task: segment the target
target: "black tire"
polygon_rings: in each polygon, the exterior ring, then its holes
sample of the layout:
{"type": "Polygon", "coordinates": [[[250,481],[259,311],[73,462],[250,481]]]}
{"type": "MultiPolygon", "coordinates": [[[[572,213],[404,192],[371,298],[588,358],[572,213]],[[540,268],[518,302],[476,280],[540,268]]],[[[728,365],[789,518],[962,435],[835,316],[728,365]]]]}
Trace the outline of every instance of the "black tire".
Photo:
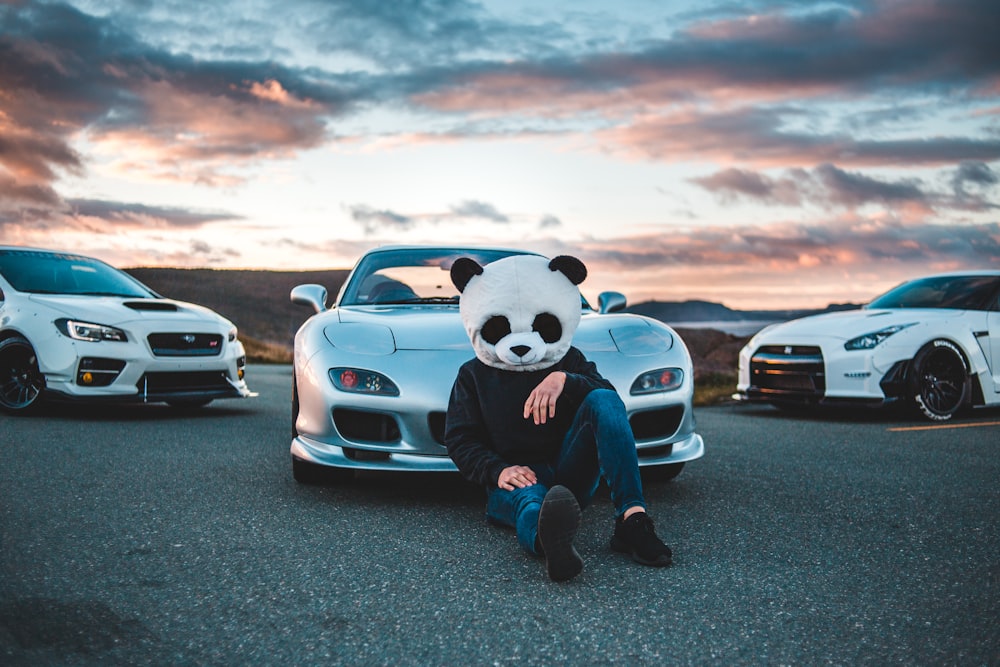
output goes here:
{"type": "Polygon", "coordinates": [[[971,382],[968,366],[963,355],[956,345],[947,340],[937,339],[922,348],[912,360],[910,379],[910,393],[913,404],[920,415],[931,421],[945,421],[950,419],[963,408],[969,399],[971,382]]]}
{"type": "MultiPolygon", "coordinates": [[[[323,485],[337,482],[342,483],[354,479],[353,471],[320,465],[301,459],[292,455],[292,470],[294,479],[299,483],[311,485],[323,485]]],[[[296,379],[293,371],[292,387],[291,424],[292,439],[298,437],[299,433],[296,426],[297,419],[299,412],[299,404],[296,379]]]]}
{"type": "Polygon", "coordinates": [[[291,410],[291,429],[292,439],[298,438],[299,433],[296,425],[299,412],[299,402],[297,388],[297,383],[295,373],[293,368],[292,385],[291,410]]]}
{"type": "Polygon", "coordinates": [[[647,466],[640,469],[643,476],[650,481],[661,482],[665,482],[673,480],[682,472],[685,464],[682,462],[678,463],[653,466],[647,466]]]}
{"type": "Polygon", "coordinates": [[[37,357],[30,343],[22,337],[15,336],[0,341],[0,410],[13,414],[25,414],[37,408],[41,401],[42,394],[45,388],[45,380],[38,368],[37,357]]]}
{"type": "Polygon", "coordinates": [[[323,467],[303,460],[292,455],[292,466],[293,476],[296,482],[311,485],[322,484],[326,482],[327,478],[323,467]]]}
{"type": "Polygon", "coordinates": [[[292,455],[292,470],[295,481],[302,484],[313,485],[325,485],[350,481],[354,476],[352,470],[342,469],[316,464],[299,458],[292,455]]]}

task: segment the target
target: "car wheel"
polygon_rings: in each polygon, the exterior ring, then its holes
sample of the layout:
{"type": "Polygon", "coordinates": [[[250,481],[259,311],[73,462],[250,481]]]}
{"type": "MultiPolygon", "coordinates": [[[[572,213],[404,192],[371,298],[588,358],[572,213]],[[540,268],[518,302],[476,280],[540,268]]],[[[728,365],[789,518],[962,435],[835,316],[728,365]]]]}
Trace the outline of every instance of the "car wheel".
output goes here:
{"type": "Polygon", "coordinates": [[[26,413],[39,405],[41,394],[45,387],[45,380],[38,368],[36,354],[29,342],[23,338],[16,336],[0,341],[0,409],[10,413],[26,413]]]}
{"type": "Polygon", "coordinates": [[[681,463],[668,464],[655,466],[649,466],[641,468],[644,477],[650,481],[663,482],[674,480],[680,474],[685,465],[682,461],[681,463]]]}
{"type": "Polygon", "coordinates": [[[293,476],[296,482],[311,485],[321,485],[346,482],[354,478],[353,471],[316,464],[299,458],[292,455],[292,466],[293,476]]]}
{"type": "Polygon", "coordinates": [[[299,401],[297,389],[297,383],[294,371],[293,369],[292,382],[291,413],[291,426],[292,440],[298,437],[299,433],[297,429],[297,420],[299,413],[299,401]]]}
{"type": "Polygon", "coordinates": [[[965,405],[969,395],[969,371],[964,357],[958,348],[949,341],[941,339],[932,342],[922,348],[912,360],[911,387],[911,395],[916,407],[925,418],[934,421],[942,421],[950,419],[965,405]]]}

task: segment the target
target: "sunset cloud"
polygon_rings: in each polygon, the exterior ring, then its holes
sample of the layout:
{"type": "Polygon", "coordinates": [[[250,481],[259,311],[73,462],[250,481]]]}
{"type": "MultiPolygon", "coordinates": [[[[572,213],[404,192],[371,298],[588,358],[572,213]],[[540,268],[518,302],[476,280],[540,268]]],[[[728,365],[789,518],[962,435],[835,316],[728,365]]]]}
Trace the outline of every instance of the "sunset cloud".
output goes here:
{"type": "Polygon", "coordinates": [[[452,241],[582,253],[595,266],[594,282],[623,280],[639,293],[727,289],[751,299],[754,285],[777,295],[788,281],[802,297],[820,299],[819,282],[863,291],[910,271],[1000,265],[997,249],[1000,193],[1000,5],[990,0],[844,0],[836,3],[738,2],[645,3],[641,13],[628,3],[499,3],[462,0],[391,2],[259,0],[250,12],[242,3],[0,0],[0,242],[92,247],[107,258],[166,263],[288,267],[348,262],[373,243],[452,241]]]}
{"type": "Polygon", "coordinates": [[[355,205],[349,208],[353,220],[361,225],[367,235],[393,230],[399,232],[411,230],[420,225],[437,225],[447,223],[477,221],[492,224],[507,224],[511,217],[499,211],[494,205],[482,201],[466,200],[451,206],[447,212],[433,213],[404,214],[388,210],[378,210],[366,205],[355,205]]]}
{"type": "Polygon", "coordinates": [[[998,181],[992,170],[984,163],[964,162],[950,179],[950,189],[938,189],[916,178],[886,180],[840,169],[830,164],[821,165],[812,170],[798,169],[788,170],[777,176],[735,168],[727,169],[708,176],[689,179],[694,183],[717,195],[724,203],[743,198],[770,205],[800,206],[807,205],[853,209],[871,204],[879,205],[892,210],[910,209],[926,216],[936,209],[950,209],[984,211],[998,208],[998,204],[988,198],[998,181]],[[977,192],[967,191],[967,184],[973,184],[977,192]]]}

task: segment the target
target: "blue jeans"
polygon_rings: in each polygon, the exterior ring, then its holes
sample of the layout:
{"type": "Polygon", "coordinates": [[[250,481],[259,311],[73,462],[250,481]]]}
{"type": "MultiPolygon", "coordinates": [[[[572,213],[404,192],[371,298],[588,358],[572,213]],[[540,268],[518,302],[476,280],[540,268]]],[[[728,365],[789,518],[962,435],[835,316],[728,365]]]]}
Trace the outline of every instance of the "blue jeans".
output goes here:
{"type": "Polygon", "coordinates": [[[618,517],[633,506],[645,507],[640,478],[634,438],[623,403],[615,390],[599,389],[589,393],[577,412],[571,426],[563,440],[557,460],[554,464],[529,464],[539,480],[536,484],[511,491],[495,487],[488,490],[486,514],[492,522],[515,528],[520,545],[531,554],[538,554],[536,546],[538,514],[545,495],[552,486],[563,485],[574,494],[581,507],[586,507],[594,497],[602,477],[607,481],[618,517]]]}

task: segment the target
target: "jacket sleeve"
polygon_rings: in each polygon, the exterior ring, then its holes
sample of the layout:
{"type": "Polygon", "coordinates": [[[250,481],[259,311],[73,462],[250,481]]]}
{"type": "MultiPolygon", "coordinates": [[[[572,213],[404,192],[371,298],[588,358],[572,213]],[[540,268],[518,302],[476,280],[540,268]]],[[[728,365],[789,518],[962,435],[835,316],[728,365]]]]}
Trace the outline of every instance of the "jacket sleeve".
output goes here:
{"type": "Polygon", "coordinates": [[[496,486],[501,471],[509,465],[494,451],[488,445],[489,441],[476,393],[474,380],[464,366],[460,371],[453,386],[446,416],[445,443],[448,453],[464,477],[471,481],[491,488],[496,486]]]}
{"type": "Polygon", "coordinates": [[[564,358],[560,368],[566,375],[566,383],[563,391],[570,397],[577,401],[581,401],[592,391],[596,389],[606,389],[615,390],[614,386],[599,373],[595,364],[587,359],[577,348],[572,346],[564,358]]]}

